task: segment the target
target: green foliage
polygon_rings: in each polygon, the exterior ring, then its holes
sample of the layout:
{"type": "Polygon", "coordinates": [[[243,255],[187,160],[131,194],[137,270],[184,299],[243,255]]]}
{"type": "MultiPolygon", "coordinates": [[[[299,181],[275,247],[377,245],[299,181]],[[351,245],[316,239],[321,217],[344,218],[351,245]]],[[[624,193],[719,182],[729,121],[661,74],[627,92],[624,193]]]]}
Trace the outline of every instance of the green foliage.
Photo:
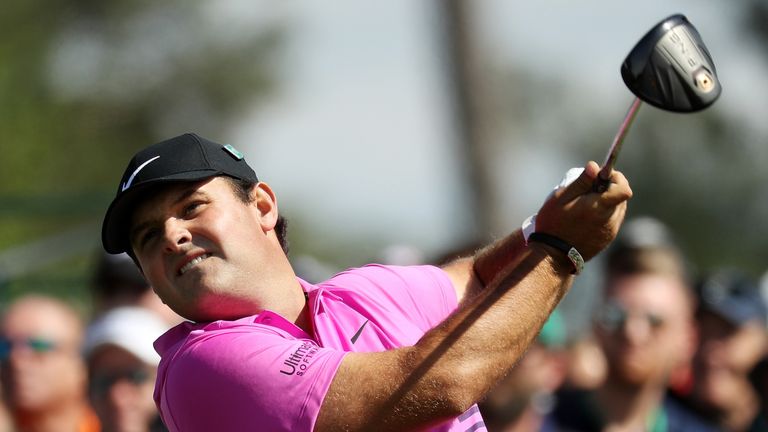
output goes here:
{"type": "MultiPolygon", "coordinates": [[[[765,164],[768,159],[768,138],[752,125],[717,104],[707,110],[690,114],[671,113],[644,104],[626,138],[616,165],[630,180],[634,192],[627,217],[651,216],[659,219],[670,227],[696,270],[707,271],[720,266],[740,267],[758,277],[766,271],[765,252],[768,248],[768,196],[764,190],[768,177],[765,164]]],[[[585,104],[577,111],[566,100],[574,96],[559,84],[546,78],[511,68],[506,74],[507,87],[501,89],[501,127],[514,143],[522,130],[561,147],[564,159],[580,163],[588,158],[601,162],[618,127],[624,107],[617,107],[612,118],[598,113],[598,106],[585,104]]],[[[627,91],[627,104],[631,99],[631,93],[623,88],[616,91],[627,91]]]]}
{"type": "MultiPolygon", "coordinates": [[[[189,130],[220,137],[238,113],[258,99],[268,95],[273,86],[271,63],[281,40],[280,28],[255,28],[233,40],[223,40],[221,30],[207,22],[205,1],[49,1],[8,0],[4,2],[0,23],[0,130],[4,131],[0,159],[0,261],[4,249],[29,242],[87,221],[99,222],[127,159],[141,146],[189,130]]],[[[46,267],[22,280],[10,281],[15,292],[47,285],[76,284],[86,279],[83,266],[46,267]]]]}
{"type": "Polygon", "coordinates": [[[694,114],[674,114],[646,106],[640,110],[636,123],[626,139],[617,166],[630,180],[635,195],[630,203],[628,217],[646,215],[656,217],[669,225],[694,266],[702,272],[720,266],[738,266],[758,276],[765,270],[764,251],[768,249],[768,203],[763,187],[768,181],[768,174],[761,165],[768,159],[768,149],[758,144],[766,140],[751,133],[748,125],[727,117],[727,113],[714,109],[694,114]]]}

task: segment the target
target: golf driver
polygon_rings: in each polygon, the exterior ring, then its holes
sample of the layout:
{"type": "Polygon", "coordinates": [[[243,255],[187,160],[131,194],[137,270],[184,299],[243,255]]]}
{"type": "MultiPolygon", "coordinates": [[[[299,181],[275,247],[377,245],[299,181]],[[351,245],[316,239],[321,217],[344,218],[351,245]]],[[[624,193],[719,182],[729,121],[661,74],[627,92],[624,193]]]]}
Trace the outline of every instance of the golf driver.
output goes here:
{"type": "Polygon", "coordinates": [[[627,86],[636,96],[622,122],[608,152],[595,184],[595,190],[602,192],[609,186],[609,179],[625,137],[642,103],[646,102],[658,108],[670,111],[685,113],[699,111],[711,105],[720,96],[721,88],[712,59],[698,32],[683,14],[675,14],[663,20],[646,33],[630,52],[623,63],[621,69],[622,78],[627,86]]]}

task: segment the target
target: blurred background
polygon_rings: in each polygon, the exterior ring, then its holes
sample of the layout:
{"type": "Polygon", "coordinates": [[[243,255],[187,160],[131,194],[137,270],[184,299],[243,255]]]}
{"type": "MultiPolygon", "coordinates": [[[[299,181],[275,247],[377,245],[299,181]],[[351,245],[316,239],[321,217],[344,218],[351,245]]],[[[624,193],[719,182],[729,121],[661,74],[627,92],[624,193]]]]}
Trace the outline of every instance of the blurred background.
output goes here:
{"type": "MultiPolygon", "coordinates": [[[[675,114],[643,106],[616,165],[630,178],[635,193],[628,217],[652,216],[669,225],[696,270],[732,264],[761,276],[768,267],[768,169],[768,31],[768,1],[648,0],[641,5],[607,0],[514,2],[497,0],[465,1],[252,1],[5,0],[0,20],[0,302],[34,289],[78,300],[88,309],[87,287],[100,246],[100,222],[130,155],[143,146],[188,131],[240,148],[261,179],[271,184],[290,223],[291,258],[308,280],[323,278],[340,269],[373,261],[400,263],[425,262],[508,233],[537,208],[564,171],[592,159],[600,163],[633,97],[620,78],[619,68],[627,53],[647,30],[672,13],[684,13],[699,30],[715,61],[724,93],[712,108],[696,114],[675,114]]],[[[592,285],[589,271],[575,288],[592,285]]]]}

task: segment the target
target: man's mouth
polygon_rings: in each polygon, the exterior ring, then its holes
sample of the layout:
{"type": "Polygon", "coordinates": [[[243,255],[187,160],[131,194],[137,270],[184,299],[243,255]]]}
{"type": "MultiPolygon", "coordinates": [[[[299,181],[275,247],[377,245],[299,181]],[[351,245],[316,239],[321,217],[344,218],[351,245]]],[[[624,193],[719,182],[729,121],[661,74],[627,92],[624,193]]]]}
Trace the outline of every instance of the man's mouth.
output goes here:
{"type": "Polygon", "coordinates": [[[190,269],[207,258],[211,255],[206,253],[195,258],[180,268],[178,273],[179,275],[183,275],[185,273],[190,269]]]}

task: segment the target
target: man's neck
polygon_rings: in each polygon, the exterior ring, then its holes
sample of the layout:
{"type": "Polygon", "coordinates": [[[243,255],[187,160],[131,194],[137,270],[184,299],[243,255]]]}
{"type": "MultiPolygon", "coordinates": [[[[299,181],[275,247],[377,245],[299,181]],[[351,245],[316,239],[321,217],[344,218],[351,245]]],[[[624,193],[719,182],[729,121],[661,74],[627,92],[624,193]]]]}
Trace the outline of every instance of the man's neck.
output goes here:
{"type": "Polygon", "coordinates": [[[304,298],[304,304],[294,322],[294,323],[306,333],[313,339],[315,338],[314,332],[314,328],[311,317],[310,305],[309,303],[308,294],[304,292],[303,294],[304,298]]]}
{"type": "Polygon", "coordinates": [[[291,273],[283,275],[280,279],[274,278],[268,283],[274,289],[269,300],[261,306],[264,308],[277,313],[287,320],[293,323],[309,335],[313,335],[308,304],[308,299],[307,294],[295,274],[291,273]]]}
{"type": "Polygon", "coordinates": [[[618,431],[646,431],[649,423],[657,413],[662,404],[665,388],[656,384],[648,383],[641,385],[633,385],[609,381],[596,391],[596,398],[605,421],[605,430],[618,431]]]}
{"type": "Polygon", "coordinates": [[[728,406],[717,409],[717,416],[719,425],[725,430],[747,430],[759,412],[760,406],[758,396],[748,382],[744,382],[741,386],[741,391],[735,393],[735,397],[729,399],[728,406]]]}

